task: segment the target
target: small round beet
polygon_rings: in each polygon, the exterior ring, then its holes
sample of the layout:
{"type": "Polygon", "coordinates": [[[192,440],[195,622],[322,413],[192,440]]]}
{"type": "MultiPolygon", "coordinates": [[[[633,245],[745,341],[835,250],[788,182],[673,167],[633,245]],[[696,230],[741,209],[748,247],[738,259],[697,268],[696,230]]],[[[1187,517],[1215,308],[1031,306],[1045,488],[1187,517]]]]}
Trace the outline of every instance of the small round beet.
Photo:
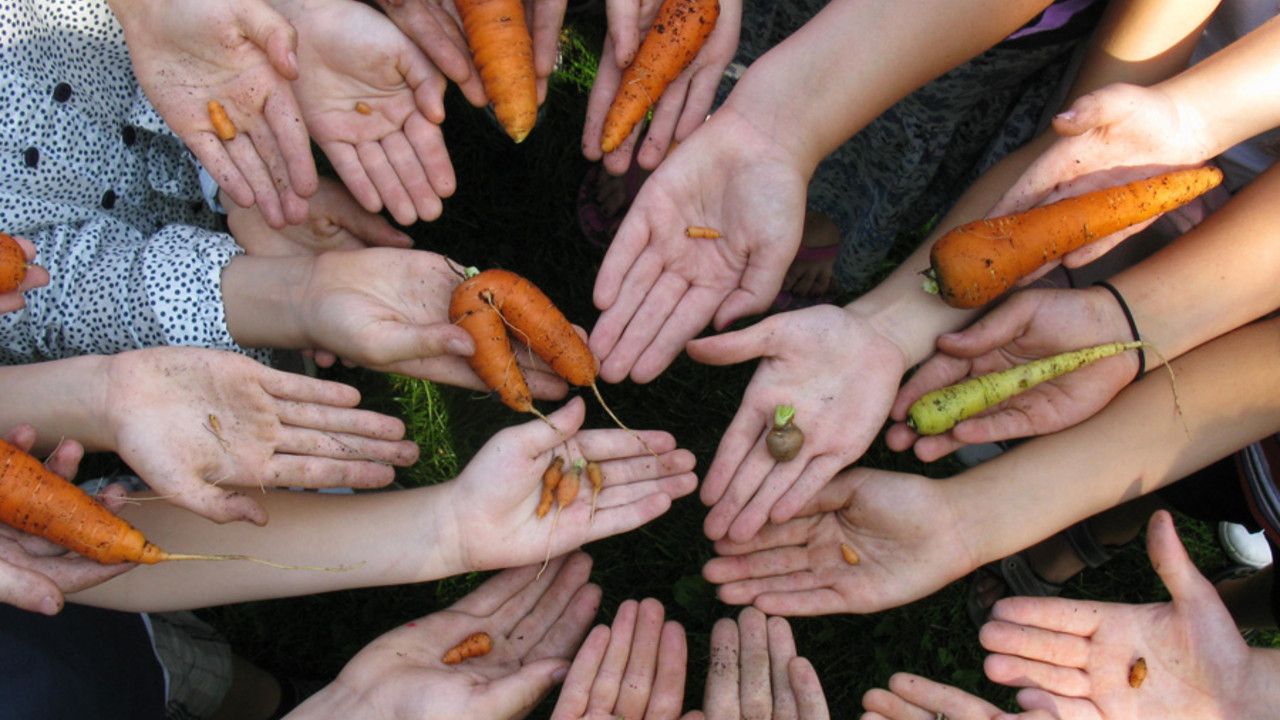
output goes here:
{"type": "Polygon", "coordinates": [[[800,428],[795,425],[793,421],[795,411],[793,406],[780,405],[775,408],[775,413],[773,426],[766,437],[766,445],[770,454],[776,461],[783,462],[790,461],[796,457],[803,445],[804,435],[800,428]]]}

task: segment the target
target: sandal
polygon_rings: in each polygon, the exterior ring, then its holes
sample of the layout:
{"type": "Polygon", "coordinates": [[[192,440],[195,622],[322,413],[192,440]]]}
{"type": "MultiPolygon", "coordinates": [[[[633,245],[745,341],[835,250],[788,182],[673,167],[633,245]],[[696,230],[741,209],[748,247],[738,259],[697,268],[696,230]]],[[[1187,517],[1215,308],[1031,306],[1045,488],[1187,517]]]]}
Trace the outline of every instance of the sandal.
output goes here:
{"type": "Polygon", "coordinates": [[[601,184],[611,179],[600,162],[595,164],[585,174],[578,191],[576,205],[579,225],[584,237],[590,242],[598,247],[607,248],[635,198],[642,182],[644,172],[634,160],[621,178],[624,183],[625,199],[612,211],[607,211],[598,198],[601,184]]]}
{"type": "MultiPolygon", "coordinates": [[[[966,611],[975,628],[979,628],[989,620],[991,606],[980,603],[977,589],[983,580],[994,577],[1004,583],[1005,593],[1001,596],[1056,597],[1062,593],[1065,584],[1054,583],[1044,578],[1031,566],[1027,553],[1023,551],[978,568],[971,577],[966,598],[966,611]]],[[[1097,541],[1085,520],[1068,527],[1063,534],[1069,545],[1088,568],[1096,568],[1107,562],[1130,543],[1118,546],[1105,546],[1097,541]]]]}

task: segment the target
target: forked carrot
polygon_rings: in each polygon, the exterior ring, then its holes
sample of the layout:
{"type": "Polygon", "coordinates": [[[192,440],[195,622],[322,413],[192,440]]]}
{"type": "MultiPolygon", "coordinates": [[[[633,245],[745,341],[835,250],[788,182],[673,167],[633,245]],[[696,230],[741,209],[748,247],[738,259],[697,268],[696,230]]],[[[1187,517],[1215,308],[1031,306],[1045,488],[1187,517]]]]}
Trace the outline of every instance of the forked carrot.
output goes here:
{"type": "Polygon", "coordinates": [[[237,130],[234,124],[228,115],[223,105],[217,99],[210,99],[207,104],[207,108],[211,122],[216,133],[222,141],[227,142],[233,140],[237,134],[237,130]]]}
{"type": "Polygon", "coordinates": [[[555,496],[557,505],[548,539],[546,558],[536,577],[540,578],[551,558],[552,546],[560,512],[576,499],[581,486],[581,474],[587,461],[580,458],[574,462],[568,470],[564,472],[556,487],[555,496]]]}
{"type": "Polygon", "coordinates": [[[45,539],[80,555],[107,565],[128,562],[145,564],[181,560],[244,560],[284,569],[338,570],[346,568],[319,568],[282,565],[244,555],[209,555],[169,553],[147,540],[141,532],[111,512],[82,489],[48,469],[37,458],[0,438],[0,522],[19,530],[45,539]]]}
{"type": "Polygon", "coordinates": [[[603,123],[601,149],[607,153],[617,148],[658,101],[668,86],[692,63],[716,25],[720,10],[719,0],[663,0],[653,23],[647,31],[633,60],[624,71],[621,82],[603,123]]]}
{"type": "Polygon", "coordinates": [[[29,266],[23,249],[15,239],[7,234],[0,232],[0,295],[17,291],[25,279],[29,266]]]}
{"type": "Polygon", "coordinates": [[[558,455],[551,460],[542,477],[542,493],[536,511],[536,516],[541,519],[548,513],[555,500],[557,487],[563,475],[562,465],[564,460],[558,455]]]}
{"type": "Polygon", "coordinates": [[[454,0],[483,86],[501,126],[516,143],[522,142],[533,128],[537,118],[537,79],[534,66],[532,37],[526,21],[523,0],[454,0]]]}
{"type": "Polygon", "coordinates": [[[1176,208],[1217,186],[1224,177],[1218,168],[1203,167],[1169,172],[1161,175],[1065,199],[1013,215],[980,220],[957,227],[940,238],[931,249],[931,266],[926,272],[925,290],[938,293],[947,304],[959,308],[974,308],[986,304],[1013,287],[1015,283],[1047,263],[1089,243],[1176,208]]]}

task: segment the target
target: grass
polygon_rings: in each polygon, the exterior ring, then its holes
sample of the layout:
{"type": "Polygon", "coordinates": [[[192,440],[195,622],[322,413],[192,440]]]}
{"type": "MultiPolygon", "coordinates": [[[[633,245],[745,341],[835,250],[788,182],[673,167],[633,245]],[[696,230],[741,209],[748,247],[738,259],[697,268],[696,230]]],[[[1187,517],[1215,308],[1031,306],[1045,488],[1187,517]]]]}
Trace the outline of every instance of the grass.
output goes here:
{"type": "MultiPolygon", "coordinates": [[[[538,125],[523,144],[513,146],[488,115],[451,92],[444,129],[459,185],[438,221],[409,228],[420,247],[443,253],[464,264],[515,269],[546,290],[573,321],[590,329],[596,318],[590,291],[604,251],[584,241],[575,222],[575,198],[587,164],[579,150],[583,112],[601,38],[602,17],[587,16],[566,24],[561,69],[552,80],[538,125]]],[[[884,684],[894,671],[907,670],[951,683],[1011,708],[1012,692],[987,682],[980,673],[983,653],[963,610],[963,581],[908,606],[876,614],[797,619],[793,623],[800,653],[815,662],[835,717],[857,717],[863,691],[884,684]]],[[[484,579],[473,574],[416,586],[378,588],[216,608],[201,613],[225,632],[238,652],[277,672],[300,677],[332,677],[363,644],[394,625],[447,606],[484,579]]],[[[690,665],[686,707],[700,707],[711,626],[718,618],[735,615],[738,609],[723,605],[698,573],[713,551],[700,530],[706,509],[692,496],[679,500],[665,516],[631,533],[587,546],[595,561],[593,579],[605,593],[598,621],[607,623],[621,600],[657,597],[689,633],[690,665]]],[[[422,462],[400,474],[399,482],[408,487],[450,479],[497,429],[526,420],[491,399],[468,391],[358,370],[333,369],[321,375],[360,386],[370,407],[402,416],[422,450],[422,462]]],[[[699,458],[698,473],[704,472],[752,374],[753,363],[730,367],[701,366],[681,356],[658,380],[643,386],[628,382],[601,388],[614,411],[632,427],[667,429],[699,458]]],[[[1087,573],[1068,587],[1069,595],[1138,602],[1164,599],[1164,593],[1137,542],[1104,569],[1087,573]]],[[[862,464],[941,477],[957,470],[949,461],[926,466],[875,443],[862,464]]],[[[1203,568],[1224,562],[1207,527],[1182,521],[1179,526],[1203,568]]],[[[586,427],[609,427],[612,423],[591,400],[586,427]]],[[[554,695],[532,715],[547,717],[554,695]]]]}

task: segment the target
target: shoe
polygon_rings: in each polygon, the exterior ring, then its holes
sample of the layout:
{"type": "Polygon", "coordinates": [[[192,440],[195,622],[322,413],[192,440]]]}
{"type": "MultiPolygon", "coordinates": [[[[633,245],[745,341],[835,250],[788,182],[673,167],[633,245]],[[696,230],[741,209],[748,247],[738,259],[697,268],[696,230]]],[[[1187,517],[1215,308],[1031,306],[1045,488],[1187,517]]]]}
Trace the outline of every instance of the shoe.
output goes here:
{"type": "Polygon", "coordinates": [[[601,163],[594,164],[585,174],[578,191],[576,203],[578,222],[583,235],[587,240],[598,247],[607,248],[635,198],[643,181],[643,171],[634,159],[623,177],[625,198],[612,213],[607,211],[598,199],[600,184],[609,178],[601,163]]]}
{"type": "Polygon", "coordinates": [[[1272,549],[1262,530],[1252,533],[1242,525],[1234,523],[1219,522],[1217,532],[1220,543],[1225,553],[1233,562],[1257,569],[1265,568],[1272,563],[1272,549]]]}

